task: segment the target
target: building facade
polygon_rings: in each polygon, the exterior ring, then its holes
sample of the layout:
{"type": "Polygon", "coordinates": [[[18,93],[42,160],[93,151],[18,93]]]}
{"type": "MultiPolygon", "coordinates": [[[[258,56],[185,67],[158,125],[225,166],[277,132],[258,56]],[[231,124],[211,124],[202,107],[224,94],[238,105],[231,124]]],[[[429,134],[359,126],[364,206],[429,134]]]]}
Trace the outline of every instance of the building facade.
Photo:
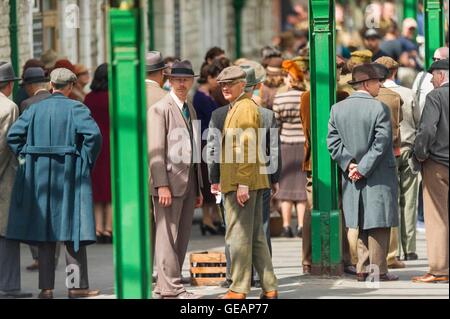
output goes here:
{"type": "MultiPolygon", "coordinates": [[[[55,50],[60,57],[65,57],[75,63],[82,63],[92,70],[101,63],[107,61],[106,10],[107,0],[17,0],[20,66],[29,58],[40,58],[41,54],[49,49],[55,50]]],[[[153,27],[152,33],[147,30],[147,47],[150,48],[150,37],[153,33],[153,47],[167,56],[173,56],[191,59],[195,68],[199,69],[206,51],[213,46],[223,47],[229,57],[234,58],[236,46],[235,35],[235,11],[232,0],[150,0],[143,2],[147,5],[151,3],[153,10],[150,16],[146,14],[146,18],[150,17],[153,27]]],[[[250,57],[258,57],[260,48],[271,43],[272,38],[278,30],[279,18],[277,14],[280,1],[268,0],[246,0],[242,16],[242,55],[250,57]]],[[[10,60],[10,13],[9,0],[0,0],[0,60],[10,60]]]]}

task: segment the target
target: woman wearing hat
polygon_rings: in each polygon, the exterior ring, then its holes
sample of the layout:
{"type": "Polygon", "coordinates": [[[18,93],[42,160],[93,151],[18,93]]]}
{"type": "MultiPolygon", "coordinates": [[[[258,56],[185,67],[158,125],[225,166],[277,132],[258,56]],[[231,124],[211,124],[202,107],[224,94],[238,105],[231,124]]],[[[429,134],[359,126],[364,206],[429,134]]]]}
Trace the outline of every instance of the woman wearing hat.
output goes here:
{"type": "Polygon", "coordinates": [[[286,81],[289,91],[285,93],[276,94],[274,101],[273,110],[277,119],[280,128],[281,150],[283,161],[279,193],[275,198],[281,201],[281,206],[283,221],[283,231],[282,236],[292,238],[294,235],[291,229],[291,221],[292,205],[296,206],[298,221],[298,235],[301,236],[303,222],[303,218],[306,208],[307,199],[306,188],[306,173],[301,171],[298,166],[302,164],[304,157],[304,148],[305,138],[302,124],[300,118],[300,101],[305,89],[304,76],[297,63],[290,60],[282,62],[282,68],[287,74],[286,81]]]}

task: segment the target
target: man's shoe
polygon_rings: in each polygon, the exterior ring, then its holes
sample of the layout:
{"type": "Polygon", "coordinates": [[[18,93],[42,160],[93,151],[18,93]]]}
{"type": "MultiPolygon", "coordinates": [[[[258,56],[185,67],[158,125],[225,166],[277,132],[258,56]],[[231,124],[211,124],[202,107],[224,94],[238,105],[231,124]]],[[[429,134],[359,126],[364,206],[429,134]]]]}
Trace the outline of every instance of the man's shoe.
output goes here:
{"type": "Polygon", "coordinates": [[[261,288],[261,284],[260,280],[253,280],[251,286],[254,288],[261,288]]]}
{"type": "Polygon", "coordinates": [[[95,297],[100,295],[100,290],[80,289],[70,289],[68,292],[68,296],[70,299],[85,298],[95,297]]]}
{"type": "Polygon", "coordinates": [[[357,281],[360,282],[365,282],[369,275],[368,273],[357,273],[357,281]]]}
{"type": "Polygon", "coordinates": [[[27,269],[25,270],[32,271],[37,271],[39,269],[39,265],[38,260],[33,260],[33,263],[25,268],[27,269]]]}
{"type": "Polygon", "coordinates": [[[387,274],[380,275],[379,280],[380,282],[397,281],[399,280],[399,276],[395,275],[391,273],[385,273],[387,274]]]}
{"type": "Polygon", "coordinates": [[[355,266],[351,265],[347,266],[345,266],[344,269],[344,273],[355,276],[356,274],[357,276],[357,271],[355,266]]]}
{"type": "Polygon", "coordinates": [[[22,299],[31,298],[33,295],[30,293],[23,292],[19,290],[15,291],[0,291],[0,299],[22,299]]]}
{"type": "Polygon", "coordinates": [[[181,279],[181,283],[184,285],[190,285],[191,283],[191,277],[182,277],[181,279]]]}
{"type": "Polygon", "coordinates": [[[227,279],[221,283],[220,286],[222,288],[229,288],[231,286],[232,282],[230,279],[227,279]]]}
{"type": "Polygon", "coordinates": [[[278,291],[273,291],[269,292],[263,292],[260,297],[260,299],[278,299],[278,291]]]}
{"type": "Polygon", "coordinates": [[[53,299],[53,290],[42,290],[38,296],[38,299],[53,299]]]}
{"type": "Polygon", "coordinates": [[[301,238],[303,237],[303,227],[299,227],[297,230],[297,232],[296,237],[301,238]]]}
{"type": "Polygon", "coordinates": [[[405,255],[404,258],[405,261],[415,261],[419,259],[418,255],[415,253],[409,253],[405,255]]]}
{"type": "Polygon", "coordinates": [[[166,297],[162,297],[162,299],[189,299],[187,300],[193,299],[191,300],[197,299],[201,299],[202,297],[202,296],[192,293],[186,291],[176,296],[166,297]]]}
{"type": "Polygon", "coordinates": [[[284,227],[282,232],[280,236],[280,237],[287,238],[294,238],[294,237],[291,227],[284,227]]]}
{"type": "Polygon", "coordinates": [[[396,259],[392,264],[388,265],[388,268],[391,269],[402,269],[406,268],[406,267],[405,263],[402,262],[396,259]]]}
{"type": "Polygon", "coordinates": [[[312,269],[310,265],[303,265],[303,275],[311,275],[311,269],[312,269]]]}
{"type": "Polygon", "coordinates": [[[152,295],[152,299],[157,300],[159,300],[163,299],[162,295],[159,293],[157,293],[153,292],[152,295]]]}
{"type": "Polygon", "coordinates": [[[438,276],[431,274],[425,274],[427,275],[417,277],[413,277],[412,280],[415,283],[449,283],[449,279],[448,276],[442,275],[444,276],[438,276]]]}
{"type": "Polygon", "coordinates": [[[218,298],[223,299],[227,299],[242,300],[246,299],[246,294],[238,293],[234,292],[230,290],[226,294],[218,298]]]}

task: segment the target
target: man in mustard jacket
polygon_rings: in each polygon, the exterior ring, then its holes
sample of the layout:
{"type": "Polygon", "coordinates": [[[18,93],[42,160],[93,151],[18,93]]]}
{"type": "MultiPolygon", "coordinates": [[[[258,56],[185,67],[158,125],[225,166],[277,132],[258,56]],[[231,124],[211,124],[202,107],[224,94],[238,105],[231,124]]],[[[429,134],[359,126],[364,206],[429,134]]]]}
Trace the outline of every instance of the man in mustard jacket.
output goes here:
{"type": "Polygon", "coordinates": [[[232,284],[228,292],[222,299],[245,299],[250,290],[253,263],[261,279],[262,292],[261,299],[278,299],[277,280],[274,274],[269,248],[263,231],[262,214],[263,192],[270,187],[266,167],[258,158],[260,143],[258,136],[258,130],[262,125],[258,107],[252,100],[245,96],[246,74],[240,67],[232,66],[222,71],[217,80],[221,86],[223,95],[230,103],[231,108],[225,121],[223,133],[220,174],[221,190],[225,196],[226,222],[227,226],[226,243],[229,247],[232,261],[231,270],[232,284]]]}

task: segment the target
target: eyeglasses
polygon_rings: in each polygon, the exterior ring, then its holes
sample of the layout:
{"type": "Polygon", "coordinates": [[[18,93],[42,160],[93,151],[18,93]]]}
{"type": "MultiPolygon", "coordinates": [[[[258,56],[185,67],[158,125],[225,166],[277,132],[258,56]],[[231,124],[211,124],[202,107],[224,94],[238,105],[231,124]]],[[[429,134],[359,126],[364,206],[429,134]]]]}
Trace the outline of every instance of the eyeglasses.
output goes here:
{"type": "Polygon", "coordinates": [[[440,59],[442,58],[433,57],[432,61],[433,60],[435,62],[442,60],[440,59]]]}
{"type": "Polygon", "coordinates": [[[223,83],[225,82],[219,83],[219,84],[221,88],[230,88],[242,82],[243,81],[235,81],[231,82],[227,82],[223,83]]]}

